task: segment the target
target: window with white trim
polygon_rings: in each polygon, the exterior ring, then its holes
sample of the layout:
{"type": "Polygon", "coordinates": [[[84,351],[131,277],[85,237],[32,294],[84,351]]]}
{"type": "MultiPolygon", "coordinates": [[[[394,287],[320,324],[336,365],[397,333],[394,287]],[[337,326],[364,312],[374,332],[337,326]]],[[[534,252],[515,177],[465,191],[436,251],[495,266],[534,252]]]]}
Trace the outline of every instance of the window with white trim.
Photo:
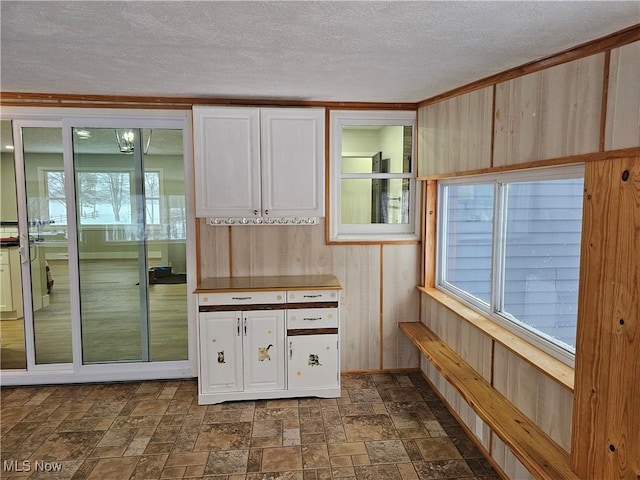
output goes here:
{"type": "Polygon", "coordinates": [[[330,233],[329,238],[334,241],[388,241],[417,239],[416,203],[417,193],[414,141],[416,121],[416,111],[344,111],[331,111],[331,134],[330,233]]]}
{"type": "Polygon", "coordinates": [[[437,286],[471,305],[510,330],[568,364],[572,364],[575,354],[584,172],[583,165],[577,165],[439,181],[439,192],[437,286]]]}

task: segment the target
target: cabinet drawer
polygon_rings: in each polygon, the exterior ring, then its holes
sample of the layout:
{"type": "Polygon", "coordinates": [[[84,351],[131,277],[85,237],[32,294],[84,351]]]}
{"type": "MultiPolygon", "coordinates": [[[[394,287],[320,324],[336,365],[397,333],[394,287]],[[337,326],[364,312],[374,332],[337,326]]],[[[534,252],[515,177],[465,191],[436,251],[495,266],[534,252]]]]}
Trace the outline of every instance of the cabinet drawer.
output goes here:
{"type": "Polygon", "coordinates": [[[339,293],[337,290],[303,290],[299,291],[287,291],[287,303],[301,303],[324,302],[337,302],[339,293]]]}
{"type": "Polygon", "coordinates": [[[338,314],[338,309],[332,308],[317,308],[313,309],[296,309],[287,311],[287,329],[329,328],[334,327],[338,327],[338,323],[339,319],[338,314]]]}
{"type": "Polygon", "coordinates": [[[246,292],[224,293],[209,293],[199,294],[199,305],[240,305],[263,304],[274,304],[285,303],[285,291],[270,291],[268,292],[246,292]]]}

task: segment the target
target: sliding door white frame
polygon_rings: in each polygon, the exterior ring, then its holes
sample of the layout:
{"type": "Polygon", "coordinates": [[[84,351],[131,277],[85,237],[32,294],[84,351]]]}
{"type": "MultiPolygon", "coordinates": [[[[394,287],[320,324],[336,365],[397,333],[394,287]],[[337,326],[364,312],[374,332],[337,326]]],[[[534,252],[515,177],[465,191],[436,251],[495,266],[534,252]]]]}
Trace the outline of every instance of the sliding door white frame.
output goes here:
{"type": "MultiPolygon", "coordinates": [[[[191,111],[167,110],[77,109],[55,108],[5,107],[2,111],[0,118],[13,121],[17,190],[20,232],[27,232],[26,196],[21,131],[22,127],[58,127],[62,129],[65,172],[67,194],[75,194],[71,127],[165,128],[182,130],[186,212],[187,218],[187,293],[195,290],[196,259],[194,185],[191,111]]],[[[178,361],[120,363],[83,365],[80,329],[80,318],[78,262],[70,262],[70,279],[73,363],[36,365],[35,358],[33,315],[31,308],[31,277],[28,265],[23,268],[23,287],[25,307],[25,333],[27,370],[3,370],[0,379],[1,385],[16,385],[159,379],[172,378],[189,378],[197,376],[197,346],[195,322],[197,311],[195,296],[187,294],[188,360],[178,361]]],[[[78,258],[77,236],[69,234],[69,258],[78,258]]],[[[68,202],[70,231],[76,231],[75,202],[68,202]]]]}

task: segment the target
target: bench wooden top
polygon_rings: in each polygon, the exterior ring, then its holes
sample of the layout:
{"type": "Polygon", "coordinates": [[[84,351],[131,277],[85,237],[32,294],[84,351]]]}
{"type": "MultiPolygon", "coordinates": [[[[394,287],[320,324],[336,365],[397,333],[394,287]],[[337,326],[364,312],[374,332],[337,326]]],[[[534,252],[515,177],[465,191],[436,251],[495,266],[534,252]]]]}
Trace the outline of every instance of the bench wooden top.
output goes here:
{"type": "Polygon", "coordinates": [[[488,424],[493,431],[536,478],[555,480],[565,479],[580,480],[571,468],[570,455],[509,401],[489,384],[486,380],[421,322],[404,322],[398,324],[401,330],[431,362],[445,379],[450,382],[479,417],[488,424]]]}

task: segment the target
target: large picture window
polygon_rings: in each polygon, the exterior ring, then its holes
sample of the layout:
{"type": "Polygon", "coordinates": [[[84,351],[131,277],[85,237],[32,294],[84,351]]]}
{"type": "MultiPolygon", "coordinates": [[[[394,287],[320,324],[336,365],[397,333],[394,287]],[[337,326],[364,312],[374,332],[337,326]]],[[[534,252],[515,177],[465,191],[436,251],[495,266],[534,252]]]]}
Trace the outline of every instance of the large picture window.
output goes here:
{"type": "MultiPolygon", "coordinates": [[[[126,227],[132,224],[133,207],[131,186],[133,182],[133,171],[81,171],[77,173],[78,217],[78,224],[84,226],[95,225],[120,227],[124,228],[108,230],[110,241],[129,240],[133,233],[129,232],[126,227]]],[[[163,195],[161,191],[162,175],[160,170],[144,171],[145,192],[145,217],[148,239],[186,239],[186,219],[184,213],[184,195],[163,195]]],[[[46,197],[48,201],[49,221],[54,225],[67,225],[67,208],[64,194],[65,176],[63,170],[45,170],[46,197]]]]}
{"type": "Polygon", "coordinates": [[[513,331],[545,350],[570,363],[575,355],[580,249],[582,218],[583,166],[574,166],[506,174],[440,181],[439,194],[438,286],[469,303],[513,331]]]}

